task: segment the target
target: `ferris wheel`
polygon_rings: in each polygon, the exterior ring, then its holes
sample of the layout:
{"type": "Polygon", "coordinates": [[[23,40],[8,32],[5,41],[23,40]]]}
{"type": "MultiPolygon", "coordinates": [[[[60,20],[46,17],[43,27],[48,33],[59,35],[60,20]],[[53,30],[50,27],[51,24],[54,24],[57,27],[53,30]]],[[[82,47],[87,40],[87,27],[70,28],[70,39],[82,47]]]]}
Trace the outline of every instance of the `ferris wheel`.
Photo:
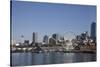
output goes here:
{"type": "Polygon", "coordinates": [[[72,41],[70,40],[75,39],[76,35],[74,32],[70,31],[66,32],[64,34],[64,39],[67,40],[72,41]]]}
{"type": "Polygon", "coordinates": [[[67,50],[75,48],[73,46],[72,40],[76,38],[76,34],[74,32],[70,31],[66,32],[64,34],[64,39],[66,43],[66,47],[65,47],[67,50]]]}

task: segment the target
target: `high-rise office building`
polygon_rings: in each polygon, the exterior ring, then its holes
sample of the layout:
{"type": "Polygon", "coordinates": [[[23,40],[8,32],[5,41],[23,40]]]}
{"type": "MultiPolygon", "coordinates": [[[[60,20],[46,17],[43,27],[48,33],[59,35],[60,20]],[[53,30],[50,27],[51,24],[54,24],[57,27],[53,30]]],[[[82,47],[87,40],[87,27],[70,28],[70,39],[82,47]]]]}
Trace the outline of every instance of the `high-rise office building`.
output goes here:
{"type": "Polygon", "coordinates": [[[94,21],[91,25],[91,37],[94,41],[96,38],[96,23],[94,21]]]}
{"type": "Polygon", "coordinates": [[[34,44],[38,42],[38,41],[37,38],[38,40],[37,36],[37,32],[33,32],[32,43],[34,44]]]}
{"type": "Polygon", "coordinates": [[[49,42],[48,38],[49,40],[49,38],[46,34],[43,39],[43,42],[46,44],[50,43],[49,42]]]}

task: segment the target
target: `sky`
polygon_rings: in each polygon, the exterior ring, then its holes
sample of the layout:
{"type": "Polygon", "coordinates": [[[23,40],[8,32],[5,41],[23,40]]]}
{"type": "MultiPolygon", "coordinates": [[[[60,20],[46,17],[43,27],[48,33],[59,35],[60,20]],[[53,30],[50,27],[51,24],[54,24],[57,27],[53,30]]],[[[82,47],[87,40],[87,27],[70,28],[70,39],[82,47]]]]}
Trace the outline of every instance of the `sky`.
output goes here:
{"type": "MultiPolygon", "coordinates": [[[[90,35],[91,22],[96,22],[96,6],[88,5],[82,5],[66,4],[58,4],[50,3],[34,2],[17,1],[13,1],[12,4],[12,16],[11,14],[12,22],[11,20],[12,26],[12,39],[18,42],[21,41],[26,40],[30,40],[31,42],[32,38],[32,34],[33,32],[37,32],[38,34],[38,41],[42,41],[43,36],[46,35],[50,36],[54,33],[57,33],[62,35],[66,35],[66,37],[69,35],[67,35],[70,31],[72,32],[77,35],[78,35],[85,31],[88,31],[90,35]],[[24,37],[22,40],[21,35],[25,36],[24,37]]],[[[70,35],[73,35],[71,32],[70,35]]]]}

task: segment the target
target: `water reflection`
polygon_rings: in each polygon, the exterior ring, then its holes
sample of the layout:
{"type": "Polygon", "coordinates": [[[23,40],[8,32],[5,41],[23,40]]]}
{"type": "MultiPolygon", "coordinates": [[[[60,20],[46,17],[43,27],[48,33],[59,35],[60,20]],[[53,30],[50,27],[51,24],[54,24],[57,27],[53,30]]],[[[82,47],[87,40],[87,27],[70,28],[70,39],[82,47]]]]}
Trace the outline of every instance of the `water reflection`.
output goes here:
{"type": "Polygon", "coordinates": [[[80,62],[84,62],[95,61],[96,59],[96,54],[82,53],[61,53],[57,52],[59,53],[51,52],[49,53],[12,53],[12,65],[15,66],[20,66],[24,65],[22,66],[27,65],[33,65],[48,64],[52,64],[61,63],[65,63],[80,62]]]}

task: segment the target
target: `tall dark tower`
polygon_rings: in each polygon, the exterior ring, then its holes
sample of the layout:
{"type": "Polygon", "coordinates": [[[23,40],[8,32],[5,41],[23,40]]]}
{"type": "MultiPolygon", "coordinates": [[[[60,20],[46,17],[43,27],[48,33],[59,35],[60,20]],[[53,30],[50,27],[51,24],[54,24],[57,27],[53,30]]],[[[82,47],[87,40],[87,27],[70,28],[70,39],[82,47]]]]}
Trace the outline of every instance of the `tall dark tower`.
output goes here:
{"type": "Polygon", "coordinates": [[[91,25],[91,37],[94,41],[96,38],[96,23],[94,21],[91,25]]]}
{"type": "Polygon", "coordinates": [[[35,32],[33,32],[33,35],[32,40],[33,44],[37,43],[37,33],[35,32]]]}

